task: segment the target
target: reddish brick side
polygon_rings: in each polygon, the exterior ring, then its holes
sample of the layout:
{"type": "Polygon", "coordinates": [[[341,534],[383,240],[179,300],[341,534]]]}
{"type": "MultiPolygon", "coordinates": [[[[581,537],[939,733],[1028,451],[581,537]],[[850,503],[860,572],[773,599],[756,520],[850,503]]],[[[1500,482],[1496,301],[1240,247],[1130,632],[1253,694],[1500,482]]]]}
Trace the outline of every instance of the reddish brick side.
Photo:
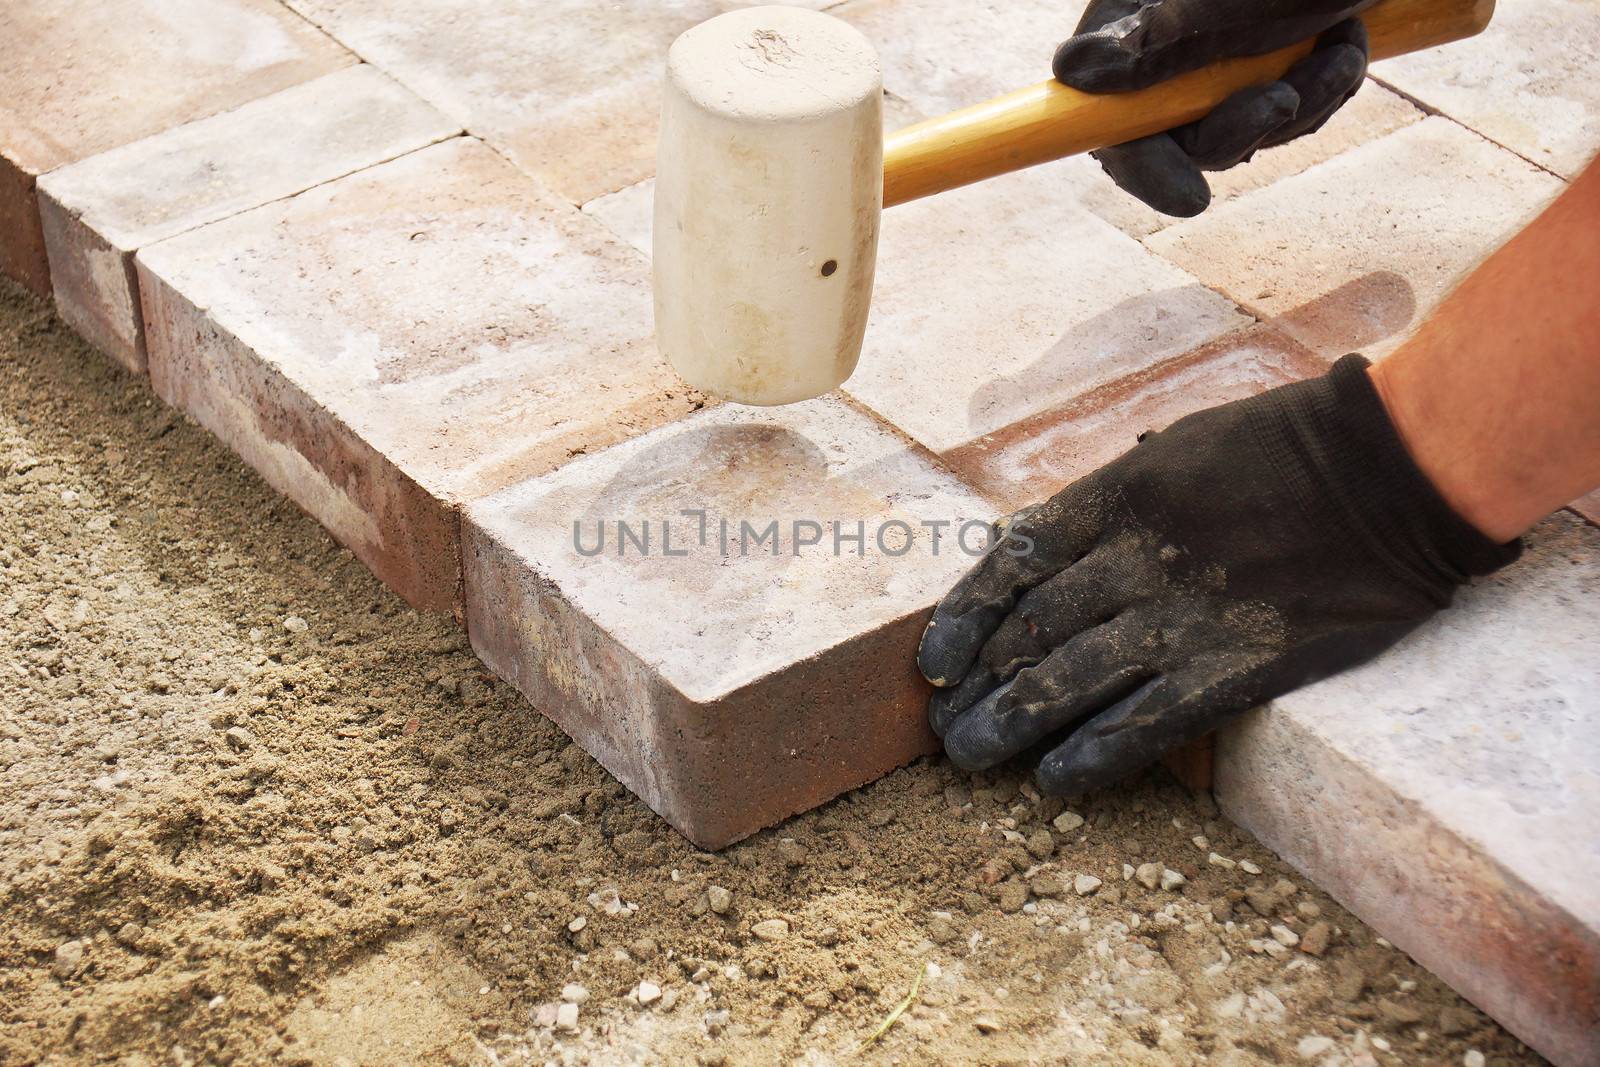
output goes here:
{"type": "Polygon", "coordinates": [[[50,295],[49,268],[39,214],[35,175],[11,160],[0,155],[0,272],[42,297],[50,295]]]}
{"type": "Polygon", "coordinates": [[[319,404],[231,335],[214,325],[203,308],[198,308],[139,265],[153,389],[167,402],[189,413],[279,490],[317,519],[382,580],[418,609],[460,614],[459,515],[455,507],[433,496],[330,411],[319,404]]]}

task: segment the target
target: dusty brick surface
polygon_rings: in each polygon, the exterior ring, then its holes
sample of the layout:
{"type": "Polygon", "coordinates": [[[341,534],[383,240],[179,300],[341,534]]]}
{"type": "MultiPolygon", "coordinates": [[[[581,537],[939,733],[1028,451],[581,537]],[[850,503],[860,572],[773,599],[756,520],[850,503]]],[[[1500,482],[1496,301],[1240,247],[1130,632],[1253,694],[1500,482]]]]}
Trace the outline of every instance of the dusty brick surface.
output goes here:
{"type": "Polygon", "coordinates": [[[321,522],[412,603],[437,610],[458,607],[455,510],[461,503],[682,415],[702,401],[685,393],[653,349],[648,274],[642,258],[472,138],[457,138],[142,249],[138,256],[152,382],[159,395],[193,415],[321,522]]]}
{"type": "Polygon", "coordinates": [[[1250,321],[1227,300],[1073,202],[1055,163],[885,211],[872,309],[861,361],[845,389],[935,452],[948,451],[1114,381],[1181,355],[1250,321]]]}
{"type": "Polygon", "coordinates": [[[39,179],[40,205],[56,302],[65,320],[103,351],[136,372],[144,370],[145,352],[132,253],[139,248],[414,150],[457,133],[454,123],[371,67],[359,64],[262,98],[234,110],[168,130],[53,171],[39,179]]]}
{"type": "Polygon", "coordinates": [[[697,415],[472,504],[465,511],[468,626],[477,653],[697,845],[718,847],[865,782],[936,746],[925,722],[926,687],[914,668],[914,653],[928,610],[973,560],[956,546],[953,526],[935,553],[925,521],[990,520],[994,509],[873,417],[832,396],[780,409],[723,407],[697,415]],[[574,546],[574,525],[587,552],[598,548],[596,522],[651,523],[651,554],[611,536],[597,555],[583,555],[574,546]],[[864,522],[864,555],[847,541],[834,556],[833,522],[849,534],[864,522]],[[796,545],[796,520],[822,523],[822,545],[796,545]],[[778,522],[777,543],[738,539],[743,520],[757,533],[778,522]],[[706,541],[699,542],[700,520],[687,509],[704,509],[706,541]],[[724,555],[720,530],[725,519],[731,532],[724,555]],[[670,542],[662,544],[661,522],[671,523],[670,542]]]}
{"type": "Polygon", "coordinates": [[[1525,559],[1460,596],[1458,604],[1378,660],[1280,699],[1218,735],[1215,791],[1224,811],[1386,936],[1553,1061],[1573,1066],[1600,1064],[1600,839],[1594,831],[1600,807],[1600,532],[1560,512],[1536,528],[1525,559]]]}
{"type": "Polygon", "coordinates": [[[1476,38],[1376,64],[1374,74],[1397,88],[1544,167],[1571,179],[1600,149],[1600,85],[1594,74],[1600,67],[1600,8],[1590,0],[1499,0],[1488,30],[1476,38]]]}
{"type": "Polygon", "coordinates": [[[653,174],[661,81],[667,47],[679,33],[733,5],[711,0],[689,0],[668,4],[598,4],[582,0],[483,0],[469,4],[441,4],[426,0],[289,0],[291,6],[500,150],[521,167],[576,204],[621,188],[653,174]]]}
{"type": "Polygon", "coordinates": [[[1233,332],[1172,361],[1131,376],[944,454],[945,463],[1008,513],[1042,500],[1120,455],[1134,445],[1140,432],[1163,428],[1186,414],[1320,373],[1327,368],[1322,360],[1271,326],[1255,325],[1233,332]]]}
{"type": "Polygon", "coordinates": [[[0,109],[0,270],[45,296],[50,292],[44,243],[34,198],[34,181],[41,173],[186,122],[219,112],[355,62],[348,52],[273,0],[10,0],[0,8],[0,69],[5,72],[3,105],[0,109]]]}
{"type": "Polygon", "coordinates": [[[1600,525],[1600,489],[1584,496],[1573,502],[1572,506],[1575,511],[1593,523],[1600,525]]]}
{"type": "Polygon", "coordinates": [[[1145,244],[1267,319],[1324,357],[1358,349],[1376,358],[1394,349],[1458,279],[1560,192],[1562,182],[1445,118],[1424,120],[1150,236],[1145,244]]]}

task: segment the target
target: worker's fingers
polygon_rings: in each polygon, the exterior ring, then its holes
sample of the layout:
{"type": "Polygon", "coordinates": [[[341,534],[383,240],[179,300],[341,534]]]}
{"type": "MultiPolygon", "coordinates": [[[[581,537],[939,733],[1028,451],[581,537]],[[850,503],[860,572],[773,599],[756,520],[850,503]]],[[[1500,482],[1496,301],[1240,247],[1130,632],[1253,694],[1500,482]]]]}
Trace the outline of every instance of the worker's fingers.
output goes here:
{"type": "Polygon", "coordinates": [[[1079,634],[1107,621],[1140,596],[1145,574],[1129,574],[1125,554],[1102,547],[1025,593],[980,652],[980,665],[999,682],[1009,681],[1019,671],[1038,663],[1079,634]]]}
{"type": "Polygon", "coordinates": [[[1084,723],[1041,761],[1036,774],[1040,790],[1053,795],[1074,795],[1108,786],[1155,761],[1168,750],[1203,736],[1262,700],[1262,678],[1271,656],[1246,649],[1213,656],[1143,686],[1084,723]]]}
{"type": "Polygon", "coordinates": [[[1136,13],[1143,6],[1144,0],[1091,0],[1080,19],[1074,33],[1081,34],[1101,29],[1111,23],[1136,13]]]}
{"type": "Polygon", "coordinates": [[[988,552],[938,604],[925,632],[918,651],[918,665],[925,678],[938,687],[953,687],[962,681],[985,643],[1016,603],[1017,597],[1087,553],[1100,526],[1092,494],[1078,483],[1045,503],[1016,516],[1000,532],[988,552]]]}
{"type": "Polygon", "coordinates": [[[1007,759],[1085,715],[1107,707],[1149,679],[1153,673],[1140,656],[1139,623],[1127,616],[1080,634],[1037,665],[1025,669],[953,721],[944,737],[946,751],[959,766],[969,770],[983,770],[1007,759]]]}
{"type": "Polygon", "coordinates": [[[1347,19],[1320,37],[1317,49],[1290,69],[1282,81],[1294,88],[1300,99],[1299,109],[1292,120],[1284,124],[1264,142],[1268,148],[1317,131],[1362,85],[1368,66],[1368,44],[1366,31],[1361,19],[1347,19]]]}
{"type": "Polygon", "coordinates": [[[1126,15],[1070,37],[1058,47],[1052,67],[1058,81],[1087,92],[1117,92],[1144,88],[1225,58],[1261,54],[1322,33],[1371,2],[1365,0],[1162,0],[1143,4],[1126,15]]]}
{"type": "Polygon", "coordinates": [[[1162,133],[1091,153],[1116,185],[1162,214],[1184,218],[1200,214],[1210,204],[1211,190],[1201,171],[1171,135],[1162,133]]]}
{"type": "Polygon", "coordinates": [[[1172,131],[1172,138],[1200,170],[1224,170],[1247,160],[1282,127],[1295,119],[1301,100],[1295,89],[1284,81],[1248,88],[1235,93],[1200,120],[1172,131]]]}
{"type": "Polygon", "coordinates": [[[946,734],[951,723],[961,714],[990,694],[1000,683],[996,677],[981,666],[974,666],[956,687],[935,689],[929,700],[929,724],[935,735],[942,738],[946,734]]]}

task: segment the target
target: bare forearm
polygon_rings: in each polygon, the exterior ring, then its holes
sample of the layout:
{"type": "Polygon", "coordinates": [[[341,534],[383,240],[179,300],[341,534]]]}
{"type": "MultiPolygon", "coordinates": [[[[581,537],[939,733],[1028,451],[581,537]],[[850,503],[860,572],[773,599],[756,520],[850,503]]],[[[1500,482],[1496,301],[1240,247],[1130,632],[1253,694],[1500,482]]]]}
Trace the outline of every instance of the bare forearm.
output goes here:
{"type": "Polygon", "coordinates": [[[1423,324],[1414,337],[1370,372],[1391,417],[1413,457],[1455,510],[1490,538],[1505,542],[1523,533],[1541,517],[1600,484],[1600,161],[1593,162],[1541,215],[1470,274],[1423,324]]]}

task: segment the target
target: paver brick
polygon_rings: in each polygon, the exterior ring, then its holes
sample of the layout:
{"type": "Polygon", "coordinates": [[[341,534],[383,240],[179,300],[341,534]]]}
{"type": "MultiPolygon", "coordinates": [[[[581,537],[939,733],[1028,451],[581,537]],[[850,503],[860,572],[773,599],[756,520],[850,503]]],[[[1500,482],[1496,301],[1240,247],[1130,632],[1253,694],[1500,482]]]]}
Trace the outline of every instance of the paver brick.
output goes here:
{"type": "Polygon", "coordinates": [[[1280,327],[1324,358],[1358,349],[1375,358],[1393,350],[1458,279],[1560,192],[1562,182],[1448,120],[1433,116],[1149,236],[1145,244],[1280,327]]]}
{"type": "Polygon", "coordinates": [[[1186,414],[1325,372],[1326,363],[1272,326],[1253,325],[1226,335],[1176,359],[1125,378],[946,453],[943,459],[955,471],[1008,514],[1044,499],[1132,448],[1140,432],[1162,429],[1186,414]]]}
{"type": "Polygon", "coordinates": [[[1375,64],[1374,75],[1543,167],[1572,179],[1600,148],[1600,86],[1594,75],[1600,67],[1600,8],[1590,0],[1498,0],[1493,21],[1479,37],[1375,64]]]}
{"type": "Polygon", "coordinates": [[[145,355],[133,253],[144,246],[395,157],[458,133],[454,123],[368,65],[349,67],[243,105],[235,110],[177,127],[53,171],[39,179],[40,205],[56,302],[64,319],[96,346],[134,371],[144,370],[145,355]]]}
{"type": "Polygon", "coordinates": [[[216,113],[357,61],[344,49],[273,0],[9,0],[0,7],[0,70],[5,70],[5,99],[0,111],[0,270],[44,296],[50,293],[48,268],[35,195],[35,179],[45,172],[180,124],[216,113]]]}
{"type": "Polygon", "coordinates": [[[672,3],[598,3],[576,0],[286,0],[294,8],[506,154],[510,160],[574,203],[581,203],[652,174],[666,49],[679,33],[735,4],[712,0],[678,0],[672,3]]]}
{"type": "Polygon", "coordinates": [[[1587,494],[1573,502],[1572,506],[1575,511],[1597,525],[1600,525],[1600,489],[1587,494]]]}
{"type": "Polygon", "coordinates": [[[1233,304],[1078,205],[1060,179],[1061,164],[1051,164],[889,209],[883,216],[875,291],[862,358],[846,390],[935,452],[946,452],[1115,381],[1179,356],[1250,321],[1233,304]]]}
{"type": "Polygon", "coordinates": [[[781,408],[718,407],[470,504],[464,513],[469,634],[479,655],[693,842],[714,849],[872,779],[937,746],[925,723],[926,688],[913,661],[927,612],[974,559],[959,548],[957,522],[972,518],[966,544],[977,551],[994,508],[888,428],[836,395],[781,408]],[[615,521],[650,527],[650,553],[620,539],[615,521]],[[865,533],[864,547],[834,541],[834,522],[844,534],[865,533]],[[927,522],[949,522],[936,552],[927,522]],[[776,540],[755,541],[775,520],[776,540]]]}
{"type": "Polygon", "coordinates": [[[643,259],[473,138],[457,138],[153,245],[137,253],[152,384],[164,399],[187,411],[317,519],[414,605],[437,610],[458,608],[459,567],[456,510],[460,504],[682,415],[705,402],[679,385],[652,347],[648,273],[643,259]]]}
{"type": "Polygon", "coordinates": [[[1215,791],[1222,809],[1343,904],[1554,1062],[1569,1067],[1600,1065],[1600,840],[1594,829],[1600,817],[1600,532],[1560,511],[1535,529],[1524,559],[1460,595],[1458,603],[1373,662],[1285,696],[1218,734],[1215,791]]]}

